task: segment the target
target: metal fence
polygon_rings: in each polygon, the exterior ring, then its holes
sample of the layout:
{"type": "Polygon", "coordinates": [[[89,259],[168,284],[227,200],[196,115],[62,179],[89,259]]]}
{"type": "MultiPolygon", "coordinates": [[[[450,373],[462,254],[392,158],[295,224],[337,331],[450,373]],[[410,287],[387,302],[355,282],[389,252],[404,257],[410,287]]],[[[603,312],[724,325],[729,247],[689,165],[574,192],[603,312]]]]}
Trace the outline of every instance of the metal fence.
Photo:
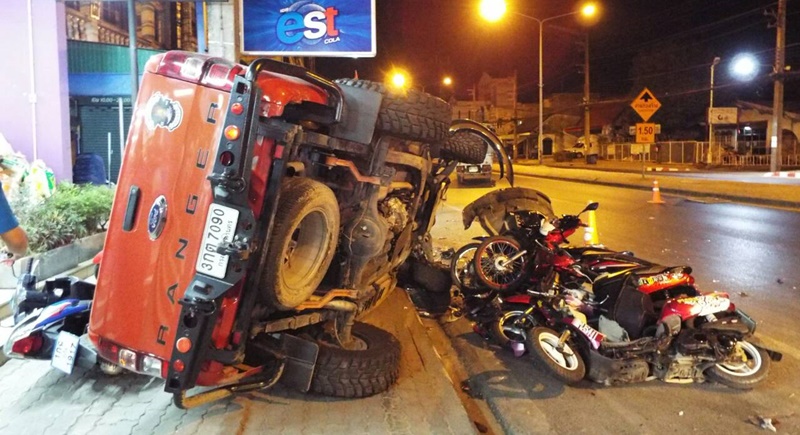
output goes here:
{"type": "MultiPolygon", "coordinates": [[[[671,142],[660,142],[653,144],[635,144],[631,143],[605,144],[601,146],[601,157],[613,161],[639,161],[643,159],[648,162],[665,163],[690,164],[704,163],[714,165],[745,167],[759,167],[770,166],[771,155],[767,154],[741,155],[728,152],[720,146],[716,146],[709,157],[708,152],[708,142],[692,141],[673,141],[671,142]]],[[[781,165],[785,167],[795,167],[800,166],[800,154],[781,155],[781,165]]]]}
{"type": "Polygon", "coordinates": [[[708,146],[707,142],[689,141],[676,141],[674,142],[661,142],[654,144],[634,144],[630,143],[612,144],[607,144],[602,146],[601,156],[609,160],[624,161],[640,161],[643,157],[646,161],[650,161],[662,163],[678,163],[691,164],[703,161],[704,156],[708,146]]]}

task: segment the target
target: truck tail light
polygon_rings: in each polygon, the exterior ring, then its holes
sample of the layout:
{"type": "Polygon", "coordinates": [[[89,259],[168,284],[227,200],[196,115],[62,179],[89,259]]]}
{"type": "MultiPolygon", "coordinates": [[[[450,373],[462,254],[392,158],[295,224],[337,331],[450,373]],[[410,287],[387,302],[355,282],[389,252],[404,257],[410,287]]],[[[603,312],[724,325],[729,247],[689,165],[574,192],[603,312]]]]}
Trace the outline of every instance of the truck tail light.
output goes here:
{"type": "Polygon", "coordinates": [[[191,52],[171,51],[166,53],[157,55],[150,58],[146,66],[146,71],[166,76],[172,78],[213,88],[224,91],[231,91],[234,77],[244,71],[244,67],[240,65],[235,65],[221,58],[211,58],[191,52]]]}

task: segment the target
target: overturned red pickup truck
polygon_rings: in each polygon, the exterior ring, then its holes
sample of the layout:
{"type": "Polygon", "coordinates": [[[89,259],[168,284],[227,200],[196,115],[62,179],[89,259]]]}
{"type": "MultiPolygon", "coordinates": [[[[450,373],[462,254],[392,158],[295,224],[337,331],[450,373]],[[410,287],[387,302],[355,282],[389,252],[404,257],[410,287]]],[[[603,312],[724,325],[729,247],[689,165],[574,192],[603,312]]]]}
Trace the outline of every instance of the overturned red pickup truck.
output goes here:
{"type": "Polygon", "coordinates": [[[190,407],[244,390],[267,388],[279,380],[302,390],[343,397],[360,397],[383,392],[397,379],[400,343],[388,332],[355,320],[379,303],[395,288],[402,268],[412,281],[419,271],[437,271],[431,256],[429,231],[458,161],[481,163],[489,146],[502,156],[501,169],[511,171],[499,139],[477,122],[452,120],[448,103],[417,90],[396,91],[379,83],[355,79],[330,81],[300,67],[261,58],[246,67],[198,54],[174,51],[152,57],[146,67],[127,142],[87,332],[107,371],[115,366],[163,378],[178,407],[190,407]],[[196,386],[216,387],[189,396],[186,391],[196,386]]]}

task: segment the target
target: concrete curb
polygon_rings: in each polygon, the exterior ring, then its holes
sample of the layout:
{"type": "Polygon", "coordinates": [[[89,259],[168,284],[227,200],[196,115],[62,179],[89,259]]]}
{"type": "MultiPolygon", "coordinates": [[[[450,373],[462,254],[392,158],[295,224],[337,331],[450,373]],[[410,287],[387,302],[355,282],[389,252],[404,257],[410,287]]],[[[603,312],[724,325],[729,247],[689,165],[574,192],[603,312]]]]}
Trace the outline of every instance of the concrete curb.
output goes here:
{"type": "MultiPolygon", "coordinates": [[[[759,198],[737,195],[714,192],[707,192],[683,189],[671,188],[660,186],[660,191],[663,193],[694,197],[711,198],[715,198],[750,204],[787,208],[800,208],[800,202],[794,201],[759,198]]],[[[536,174],[530,174],[519,171],[514,172],[515,177],[520,176],[582,183],[634,189],[639,190],[652,190],[651,186],[641,186],[628,183],[599,180],[596,179],[590,180],[572,177],[536,174]]],[[[602,172],[618,172],[616,171],[599,171],[602,172]]]]}

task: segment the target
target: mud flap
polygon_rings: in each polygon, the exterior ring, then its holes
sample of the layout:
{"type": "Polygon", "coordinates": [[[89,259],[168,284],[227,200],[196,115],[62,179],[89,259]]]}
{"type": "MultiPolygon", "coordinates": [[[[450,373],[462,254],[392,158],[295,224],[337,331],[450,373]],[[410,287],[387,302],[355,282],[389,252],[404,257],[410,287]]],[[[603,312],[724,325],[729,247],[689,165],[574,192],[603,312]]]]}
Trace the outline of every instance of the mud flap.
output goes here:
{"type": "Polygon", "coordinates": [[[297,337],[293,335],[285,333],[281,335],[281,347],[282,351],[285,356],[285,364],[283,374],[279,382],[286,386],[304,392],[308,392],[310,388],[319,351],[319,346],[317,343],[297,337]]]}

